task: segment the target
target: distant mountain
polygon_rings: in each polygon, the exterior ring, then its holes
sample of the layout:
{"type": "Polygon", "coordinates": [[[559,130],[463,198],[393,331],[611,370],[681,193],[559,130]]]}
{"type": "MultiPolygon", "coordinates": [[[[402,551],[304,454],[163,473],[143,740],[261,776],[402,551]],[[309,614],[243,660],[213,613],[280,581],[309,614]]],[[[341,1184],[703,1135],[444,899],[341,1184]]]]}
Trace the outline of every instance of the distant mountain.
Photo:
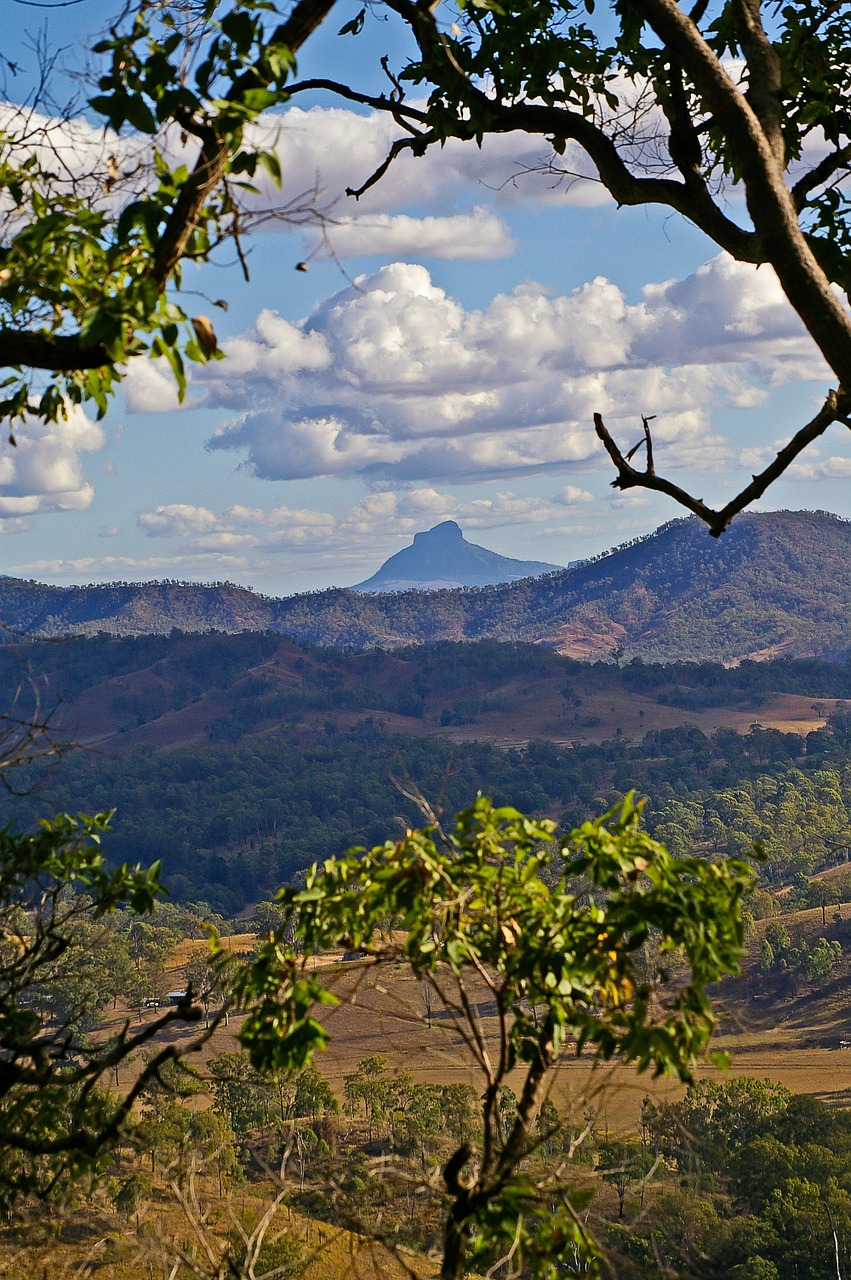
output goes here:
{"type": "Polygon", "coordinates": [[[851,523],[826,513],[797,511],[742,515],[717,542],[694,517],[670,522],[652,534],[568,570],[506,584],[451,590],[373,594],[341,588],[273,600],[229,584],[203,586],[170,582],[63,588],[0,577],[0,622],[14,631],[46,636],[107,633],[122,635],[167,634],[171,631],[274,631],[312,645],[358,649],[486,638],[536,643],[573,657],[594,659],[613,655],[650,661],[711,660],[732,663],[747,657],[841,657],[851,651],[851,523]]]}
{"type": "Polygon", "coordinates": [[[428,590],[486,586],[515,581],[527,577],[535,577],[561,570],[563,566],[534,561],[523,561],[503,556],[466,540],[459,525],[448,519],[427,531],[416,534],[412,545],[390,557],[373,576],[350,589],[365,593],[388,593],[413,589],[428,590]]]}

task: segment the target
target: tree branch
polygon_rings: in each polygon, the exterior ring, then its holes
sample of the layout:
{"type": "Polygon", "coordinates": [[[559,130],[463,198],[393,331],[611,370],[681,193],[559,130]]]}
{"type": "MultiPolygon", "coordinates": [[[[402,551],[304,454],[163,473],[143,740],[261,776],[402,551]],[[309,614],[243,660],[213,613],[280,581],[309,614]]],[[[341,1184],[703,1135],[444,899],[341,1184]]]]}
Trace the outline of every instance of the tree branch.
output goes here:
{"type": "MultiPolygon", "coordinates": [[[[216,132],[212,126],[207,126],[199,155],[189,179],[183,186],[162,233],[152,264],[149,276],[159,289],[164,288],[184,252],[202,209],[224,176],[230,156],[230,142],[216,132]]],[[[294,54],[327,16],[337,0],[299,0],[288,19],[273,32],[268,43],[272,45],[283,45],[294,54]]],[[[224,99],[237,103],[249,90],[267,85],[269,79],[256,64],[234,81],[224,99]]]]}
{"type": "Polygon", "coordinates": [[[338,97],[363,105],[372,107],[376,110],[391,114],[402,126],[407,126],[409,121],[416,121],[422,124],[428,124],[428,114],[399,100],[391,99],[385,95],[373,95],[361,92],[341,82],[324,78],[313,78],[294,83],[287,91],[290,97],[302,92],[317,91],[333,92],[338,97]]]}
{"type": "Polygon", "coordinates": [[[65,372],[101,367],[111,362],[103,345],[85,346],[78,335],[55,335],[45,332],[18,331],[2,328],[0,332],[0,367],[30,367],[65,372]]]}
{"type": "Polygon", "coordinates": [[[733,0],[734,21],[749,72],[749,82],[746,98],[757,117],[774,156],[779,163],[785,166],[785,142],[783,137],[781,100],[782,80],[780,61],[776,51],[767,36],[761,18],[760,0],[733,0]]]}
{"type": "Polygon", "coordinates": [[[643,419],[648,461],[647,470],[639,471],[630,464],[631,454],[624,456],[610,435],[599,412],[594,414],[595,432],[603,444],[617,471],[612,487],[622,490],[638,487],[663,493],[699,517],[707,525],[712,536],[720,537],[735,516],[763,495],[767,488],[783,474],[799,454],[837,421],[851,428],[851,397],[841,390],[830,390],[823,406],[812,420],[798,431],[762,472],[752,477],[751,483],[719,510],[713,509],[678,485],[654,472],[648,417],[643,419]]]}
{"type": "Polygon", "coordinates": [[[826,182],[840,169],[848,166],[851,161],[851,143],[826,155],[810,170],[801,177],[792,187],[792,195],[796,208],[800,211],[805,207],[807,198],[812,190],[826,182]]]}
{"type": "Polygon", "coordinates": [[[432,134],[419,136],[415,138],[398,139],[392,145],[385,159],[371,175],[357,188],[346,187],[346,195],[359,199],[366,191],[379,182],[396,158],[404,151],[412,151],[414,155],[422,155],[430,142],[436,140],[436,136],[432,134]]]}
{"type": "Polygon", "coordinates": [[[675,56],[725,132],[729,152],[743,176],[748,209],[765,255],[764,260],[771,264],[790,303],[798,313],[841,385],[851,385],[851,319],[822,269],[800,225],[794,199],[786,184],[785,168],[752,102],[756,101],[762,111],[773,90],[770,70],[749,65],[750,82],[747,98],[732,79],[721,60],[675,0],[634,0],[636,8],[657,36],[675,56]],[[761,75],[769,77],[757,90],[756,82],[761,75]]]}

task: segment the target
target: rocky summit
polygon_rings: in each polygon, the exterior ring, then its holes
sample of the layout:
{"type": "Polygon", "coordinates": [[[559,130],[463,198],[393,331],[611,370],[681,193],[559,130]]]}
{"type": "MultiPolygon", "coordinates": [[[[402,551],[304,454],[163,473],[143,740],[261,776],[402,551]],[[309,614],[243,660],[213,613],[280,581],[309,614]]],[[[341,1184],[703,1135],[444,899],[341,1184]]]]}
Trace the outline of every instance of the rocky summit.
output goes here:
{"type": "Polygon", "coordinates": [[[488,586],[559,571],[563,566],[543,562],[518,560],[498,554],[465,539],[461,528],[455,521],[446,520],[427,531],[416,534],[412,545],[390,557],[372,577],[354,586],[353,590],[368,593],[384,593],[411,590],[435,590],[448,588],[488,586]]]}

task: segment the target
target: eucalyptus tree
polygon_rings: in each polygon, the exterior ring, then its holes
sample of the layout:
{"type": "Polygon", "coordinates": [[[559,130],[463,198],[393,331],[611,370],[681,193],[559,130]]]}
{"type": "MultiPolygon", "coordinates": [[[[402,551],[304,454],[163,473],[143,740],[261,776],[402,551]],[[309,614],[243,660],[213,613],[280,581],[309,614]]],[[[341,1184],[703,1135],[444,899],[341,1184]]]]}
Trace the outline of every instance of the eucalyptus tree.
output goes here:
{"type": "MultiPolygon", "coordinates": [[[[297,951],[286,922],[260,946],[256,961],[243,967],[222,953],[239,1000],[251,1006],[240,1036],[255,1068],[269,1072],[301,1069],[328,1043],[329,1032],[320,1020],[321,1007],[337,1001],[324,969],[312,971],[306,958],[316,949],[359,949],[377,966],[405,965],[416,979],[430,982],[440,1007],[450,1012],[482,1081],[477,1139],[460,1138],[443,1167],[446,1204],[442,1277],[453,1280],[511,1247],[536,1276],[560,1275],[566,1257],[582,1256],[593,1267],[594,1247],[580,1219],[581,1198],[557,1173],[543,1179],[525,1173],[523,1164],[542,1139],[535,1126],[554,1070],[567,1053],[583,1050],[689,1081],[695,1056],[705,1052],[713,1021],[705,986],[737,968],[743,938],[740,905],[752,874],[743,864],[675,857],[640,829],[640,809],[629,795],[618,809],[556,841],[552,822],[531,820],[480,797],[447,831],[436,823],[369,850],[358,849],[311,867],[303,887],[284,889],[279,896],[287,918],[296,922],[297,951]],[[658,942],[657,961],[649,972],[644,944],[653,932],[658,942]],[[679,957],[677,982],[671,982],[671,955],[679,957]],[[593,891],[574,892],[579,882],[593,891]]],[[[353,1103],[363,1102],[371,1121],[380,1119],[389,1082],[385,1061],[375,1055],[345,1082],[353,1103]]]]}

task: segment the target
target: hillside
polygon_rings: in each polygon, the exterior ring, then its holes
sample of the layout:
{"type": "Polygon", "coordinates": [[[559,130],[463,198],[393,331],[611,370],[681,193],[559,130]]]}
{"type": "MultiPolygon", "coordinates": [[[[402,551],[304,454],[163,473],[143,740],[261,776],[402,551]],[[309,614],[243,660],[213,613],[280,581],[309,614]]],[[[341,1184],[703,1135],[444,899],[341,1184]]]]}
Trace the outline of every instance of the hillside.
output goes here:
{"type": "Polygon", "coordinates": [[[407,644],[486,639],[530,642],[576,658],[639,657],[647,661],[710,660],[731,663],[750,657],[841,657],[851,649],[851,523],[822,512],[777,512],[742,515],[719,542],[711,539],[696,518],[673,521],[648,536],[569,570],[507,584],[424,593],[417,591],[374,595],[340,588],[275,600],[229,584],[206,586],[169,582],[60,588],[8,578],[0,579],[0,617],[11,630],[42,636],[108,633],[122,635],[167,634],[173,631],[274,631],[308,644],[350,649],[397,648],[407,644]]]}
{"type": "Polygon", "coordinates": [[[536,561],[523,561],[504,556],[466,540],[458,523],[447,519],[428,531],[415,534],[412,545],[392,556],[368,579],[354,586],[352,590],[369,593],[495,585],[559,571],[560,566],[536,561]]]}
{"type": "Polygon", "coordinates": [[[546,739],[568,745],[601,742],[619,736],[628,741],[689,722],[708,735],[723,727],[746,733],[756,720],[765,728],[805,734],[823,724],[828,713],[851,698],[851,666],[815,660],[744,662],[731,669],[718,664],[584,664],[537,646],[483,642],[357,653],[307,649],[271,632],[229,636],[209,634],[116,638],[107,636],[0,646],[0,707],[22,717],[55,707],[51,725],[61,739],[120,753],[137,747],[170,748],[233,741],[243,736],[292,738],[301,733],[347,732],[365,724],[406,737],[438,737],[449,742],[477,740],[508,748],[546,739]]]}
{"type": "Polygon", "coordinates": [[[304,649],[277,635],[261,634],[88,639],[0,646],[0,702],[17,720],[56,707],[50,730],[58,744],[84,747],[14,777],[20,795],[4,799],[4,820],[29,823],[49,812],[119,810],[109,848],[120,861],[163,859],[172,893],[189,901],[205,900],[230,912],[262,897],[318,856],[378,840],[418,820],[416,805],[399,791],[398,781],[455,812],[480,790],[503,802],[574,825],[634,787],[653,798],[650,828],[678,846],[716,847],[720,830],[736,852],[762,838],[778,880],[833,864],[851,826],[851,793],[841,784],[851,761],[851,665],[786,660],[707,665],[582,664],[537,646],[453,643],[388,653],[304,649]],[[770,813],[769,775],[783,780],[783,821],[770,813]],[[828,786],[823,770],[838,771],[828,786]]]}
{"type": "Polygon", "coordinates": [[[309,643],[395,646],[406,641],[497,639],[540,643],[570,657],[594,659],[618,652],[626,661],[637,656],[646,661],[712,660],[730,663],[747,657],[802,656],[838,657],[851,648],[851,524],[826,513],[781,512],[741,516],[719,542],[710,538],[701,523],[692,518],[670,522],[651,535],[571,570],[501,586],[429,594],[427,609],[417,594],[352,599],[350,593],[328,592],[281,601],[278,626],[290,634],[309,643]]]}

